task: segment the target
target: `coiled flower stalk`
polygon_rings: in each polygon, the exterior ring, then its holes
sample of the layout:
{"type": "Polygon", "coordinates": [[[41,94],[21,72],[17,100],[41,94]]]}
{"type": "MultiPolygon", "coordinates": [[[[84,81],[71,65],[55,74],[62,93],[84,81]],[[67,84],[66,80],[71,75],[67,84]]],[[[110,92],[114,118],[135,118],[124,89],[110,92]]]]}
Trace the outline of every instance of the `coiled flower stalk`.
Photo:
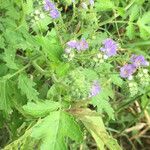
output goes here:
{"type": "Polygon", "coordinates": [[[138,74],[136,76],[139,82],[140,86],[140,87],[144,88],[150,84],[150,76],[148,72],[148,69],[141,69],[143,68],[139,69],[138,74]]]}
{"type": "Polygon", "coordinates": [[[129,89],[130,97],[134,97],[138,92],[139,91],[138,84],[134,81],[129,81],[128,84],[129,89]]]}
{"type": "Polygon", "coordinates": [[[83,68],[78,68],[70,72],[68,76],[64,79],[64,83],[68,88],[66,89],[69,95],[71,95],[71,99],[76,100],[86,100],[93,97],[94,96],[96,96],[101,90],[101,88],[98,81],[96,80],[91,80],[88,78],[86,73],[85,73],[83,68]]]}

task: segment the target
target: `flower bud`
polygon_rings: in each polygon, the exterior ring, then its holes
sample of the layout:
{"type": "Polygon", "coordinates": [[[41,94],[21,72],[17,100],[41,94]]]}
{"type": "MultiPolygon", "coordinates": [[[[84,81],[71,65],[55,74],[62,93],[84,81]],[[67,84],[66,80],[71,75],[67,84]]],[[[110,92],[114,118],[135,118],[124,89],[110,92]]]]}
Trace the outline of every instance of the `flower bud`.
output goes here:
{"type": "Polygon", "coordinates": [[[42,12],[42,15],[41,13],[39,17],[42,19],[46,18],[45,17],[45,16],[42,12]]]}
{"type": "Polygon", "coordinates": [[[37,15],[41,14],[40,13],[40,11],[39,10],[35,10],[34,14],[35,13],[37,15]]]}

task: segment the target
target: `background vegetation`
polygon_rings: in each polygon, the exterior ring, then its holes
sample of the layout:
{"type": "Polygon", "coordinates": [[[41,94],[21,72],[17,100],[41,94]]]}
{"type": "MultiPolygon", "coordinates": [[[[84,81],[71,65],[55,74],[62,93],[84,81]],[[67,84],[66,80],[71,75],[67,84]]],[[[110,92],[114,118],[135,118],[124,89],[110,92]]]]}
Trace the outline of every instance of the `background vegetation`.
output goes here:
{"type": "MultiPolygon", "coordinates": [[[[129,80],[120,76],[120,68],[130,62],[130,57],[134,54],[144,56],[148,62],[150,59],[150,0],[97,0],[93,1],[85,0],[60,0],[50,1],[55,5],[54,9],[55,13],[50,10],[44,9],[45,3],[41,0],[0,0],[0,99],[0,148],[6,150],[32,150],[36,149],[47,150],[63,150],[67,149],[76,150],[78,149],[83,150],[105,149],[116,150],[124,149],[125,150],[150,150],[150,95],[149,66],[138,68],[136,73],[133,74],[133,79],[129,80]],[[108,38],[113,39],[117,44],[117,55],[106,59],[102,57],[103,53],[99,50],[103,45],[103,41],[108,38]],[[68,53],[66,51],[68,41],[73,40],[81,41],[85,39],[88,44],[88,48],[80,52],[75,49],[68,53]],[[96,80],[99,84],[100,92],[95,96],[89,97],[91,87],[96,80]]],[[[82,49],[86,44],[84,42],[82,49]]]]}

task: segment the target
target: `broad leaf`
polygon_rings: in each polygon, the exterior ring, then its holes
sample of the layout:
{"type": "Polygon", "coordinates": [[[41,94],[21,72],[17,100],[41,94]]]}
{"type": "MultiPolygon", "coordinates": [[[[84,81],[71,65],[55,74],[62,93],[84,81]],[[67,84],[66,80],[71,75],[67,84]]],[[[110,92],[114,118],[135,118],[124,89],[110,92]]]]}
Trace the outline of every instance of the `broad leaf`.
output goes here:
{"type": "Polygon", "coordinates": [[[97,3],[96,1],[95,6],[97,11],[106,11],[111,10],[115,7],[113,1],[111,0],[97,0],[97,3]]]}
{"type": "Polygon", "coordinates": [[[14,48],[10,48],[10,47],[6,49],[5,48],[4,57],[4,61],[5,61],[8,68],[15,69],[15,70],[18,69],[17,64],[13,61],[15,61],[16,50],[14,48]]]}
{"type": "Polygon", "coordinates": [[[133,5],[135,6],[131,7],[131,13],[129,17],[129,21],[134,21],[138,19],[139,15],[140,7],[137,5],[133,5]]]}
{"type": "Polygon", "coordinates": [[[40,148],[42,150],[66,150],[67,148],[65,138],[68,137],[77,142],[80,142],[82,139],[82,133],[78,125],[75,121],[73,117],[68,114],[64,112],[58,111],[54,111],[56,112],[51,112],[50,115],[41,120],[41,122],[36,126],[33,129],[31,136],[42,141],[40,148]]]}
{"type": "Polygon", "coordinates": [[[0,110],[2,110],[7,113],[9,113],[11,109],[11,104],[10,91],[8,83],[8,81],[1,79],[0,80],[0,110]]]}
{"type": "Polygon", "coordinates": [[[56,68],[56,72],[57,76],[59,76],[60,77],[65,75],[69,70],[70,64],[68,63],[60,63],[56,68]],[[61,68],[61,69],[60,70],[60,68],[61,68]]]}
{"type": "Polygon", "coordinates": [[[145,39],[145,40],[150,38],[150,24],[149,26],[150,18],[150,11],[148,12],[146,12],[142,17],[141,19],[140,17],[137,23],[139,27],[140,31],[140,34],[141,38],[145,39]]]}
{"type": "Polygon", "coordinates": [[[27,99],[31,101],[32,100],[38,100],[38,96],[39,94],[35,88],[34,89],[35,83],[24,74],[20,74],[18,78],[18,88],[22,90],[20,91],[27,96],[27,99]]]}
{"type": "Polygon", "coordinates": [[[46,37],[40,36],[41,35],[36,36],[36,41],[39,46],[42,46],[42,49],[45,54],[50,60],[58,62],[59,60],[60,62],[60,57],[62,53],[62,48],[60,44],[60,42],[56,34],[56,32],[57,31],[53,30],[52,31],[48,33],[46,37]]]}
{"type": "Polygon", "coordinates": [[[36,103],[32,102],[28,102],[27,105],[24,105],[23,108],[27,114],[28,114],[34,117],[42,117],[46,115],[52,111],[56,110],[60,107],[60,103],[48,100],[44,101],[37,101],[36,103]]]}
{"type": "Polygon", "coordinates": [[[131,40],[135,37],[136,31],[135,33],[135,28],[132,22],[129,22],[128,26],[126,28],[126,34],[129,38],[131,40]]]}
{"type": "Polygon", "coordinates": [[[91,134],[97,143],[97,145],[100,150],[104,150],[106,149],[105,146],[110,150],[121,150],[121,147],[120,147],[115,139],[109,135],[105,128],[102,118],[100,116],[96,115],[96,112],[94,112],[88,109],[83,109],[82,107],[82,110],[78,111],[75,112],[79,112],[75,114],[78,118],[79,119],[81,120],[87,129],[91,134]]]}
{"type": "MultiPolygon", "coordinates": [[[[3,37],[1,35],[0,38],[0,48],[4,49],[5,47],[5,41],[3,37]]],[[[0,25],[0,27],[1,27],[1,26],[0,25]]]]}
{"type": "Polygon", "coordinates": [[[119,75],[117,74],[111,74],[110,76],[112,83],[116,85],[121,87],[123,83],[123,81],[119,75]]]}

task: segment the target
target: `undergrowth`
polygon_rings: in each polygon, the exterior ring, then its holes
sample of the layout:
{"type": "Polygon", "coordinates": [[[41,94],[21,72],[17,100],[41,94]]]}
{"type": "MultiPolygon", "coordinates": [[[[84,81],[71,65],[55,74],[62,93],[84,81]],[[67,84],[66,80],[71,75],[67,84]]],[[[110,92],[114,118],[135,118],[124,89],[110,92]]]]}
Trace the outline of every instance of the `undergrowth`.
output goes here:
{"type": "Polygon", "coordinates": [[[66,0],[58,0],[54,1],[44,0],[0,0],[0,101],[0,148],[4,150],[64,150],[68,149],[73,150],[91,150],[98,149],[103,150],[107,149],[112,150],[127,150],[131,149],[136,150],[148,150],[150,147],[149,139],[150,127],[150,76],[149,72],[150,50],[150,1],[144,0],[66,0]]]}

